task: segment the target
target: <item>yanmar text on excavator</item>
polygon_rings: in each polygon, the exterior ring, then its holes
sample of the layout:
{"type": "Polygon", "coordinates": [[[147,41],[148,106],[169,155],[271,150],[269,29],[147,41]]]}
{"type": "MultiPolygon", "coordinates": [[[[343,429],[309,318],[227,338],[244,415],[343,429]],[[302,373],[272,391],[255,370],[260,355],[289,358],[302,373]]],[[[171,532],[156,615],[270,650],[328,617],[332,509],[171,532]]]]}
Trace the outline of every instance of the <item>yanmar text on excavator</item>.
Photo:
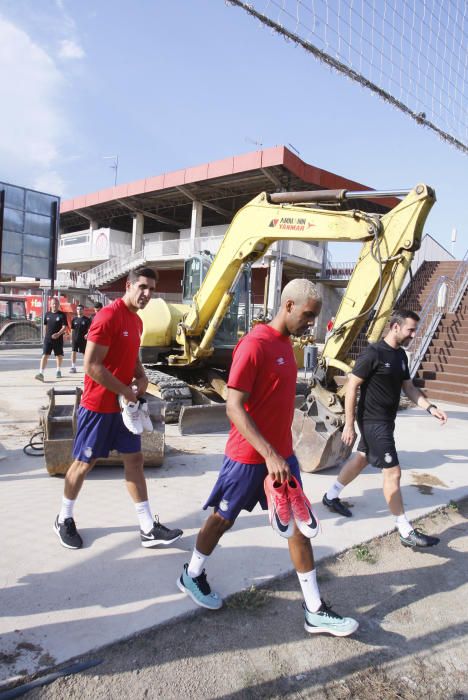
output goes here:
{"type": "Polygon", "coordinates": [[[170,304],[161,299],[152,299],[141,313],[144,327],[141,343],[141,356],[151,383],[150,391],[166,400],[168,420],[178,420],[182,433],[211,431],[219,420],[225,425],[226,378],[232,350],[240,335],[249,329],[248,304],[242,304],[239,295],[239,282],[248,290],[248,266],[258,260],[275,241],[294,239],[308,241],[361,241],[363,246],[336,316],[333,331],[327,341],[303,403],[296,411],[293,429],[296,454],[304,471],[316,471],[329,467],[345,458],[341,436],[344,419],[344,397],[346,386],[338,386],[334,378],[353,369],[349,350],[365,323],[371,319],[366,332],[367,341],[374,342],[380,338],[416,251],[420,246],[424,224],[435,199],[435,192],[423,183],[411,190],[351,192],[347,190],[291,192],[258,195],[236,214],[215,257],[202,254],[188,259],[185,264],[183,304],[170,304]],[[402,197],[399,204],[383,215],[370,213],[357,208],[349,209],[349,201],[364,199],[368,202],[379,197],[402,197]],[[348,210],[338,210],[346,202],[348,210]]]}

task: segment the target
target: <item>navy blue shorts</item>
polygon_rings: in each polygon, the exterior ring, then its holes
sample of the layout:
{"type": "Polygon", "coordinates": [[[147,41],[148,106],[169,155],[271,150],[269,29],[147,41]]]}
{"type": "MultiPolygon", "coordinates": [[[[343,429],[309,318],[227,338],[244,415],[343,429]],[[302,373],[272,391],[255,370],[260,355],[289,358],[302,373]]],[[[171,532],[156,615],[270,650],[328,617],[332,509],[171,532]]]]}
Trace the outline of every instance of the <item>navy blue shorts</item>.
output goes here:
{"type": "MultiPolygon", "coordinates": [[[[234,521],[242,510],[252,511],[256,504],[260,503],[263,510],[268,510],[267,501],[264,490],[264,481],[268,473],[265,463],[255,464],[247,464],[235,461],[225,455],[220,473],[211,493],[203,509],[213,507],[218,514],[227,520],[234,521]]],[[[302,486],[299,464],[294,454],[287,458],[291,473],[302,486]]]]}
{"type": "Polygon", "coordinates": [[[107,457],[112,449],[122,453],[136,453],[141,451],[141,437],[130,432],[124,425],[121,413],[101,413],[92,411],[80,406],[78,410],[77,428],[73,448],[73,457],[77,460],[88,463],[95,459],[107,457]]]}
{"type": "Polygon", "coordinates": [[[357,451],[364,453],[368,462],[375,467],[383,469],[394,467],[399,465],[399,460],[395,445],[394,435],[395,423],[391,422],[371,423],[364,422],[358,424],[361,435],[359,443],[357,447],[357,451]]]}

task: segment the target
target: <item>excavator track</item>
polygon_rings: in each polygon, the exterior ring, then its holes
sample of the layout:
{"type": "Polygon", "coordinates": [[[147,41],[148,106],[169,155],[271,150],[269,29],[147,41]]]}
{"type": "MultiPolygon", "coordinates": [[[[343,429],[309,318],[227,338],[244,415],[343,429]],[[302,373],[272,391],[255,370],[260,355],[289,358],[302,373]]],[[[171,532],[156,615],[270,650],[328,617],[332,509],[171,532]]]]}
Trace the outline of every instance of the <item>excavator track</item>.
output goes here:
{"type": "Polygon", "coordinates": [[[166,403],[165,412],[165,423],[178,423],[180,412],[184,406],[192,406],[193,403],[191,390],[187,383],[180,379],[157,369],[152,365],[144,365],[146,374],[150,384],[147,391],[158,396],[166,403]]]}

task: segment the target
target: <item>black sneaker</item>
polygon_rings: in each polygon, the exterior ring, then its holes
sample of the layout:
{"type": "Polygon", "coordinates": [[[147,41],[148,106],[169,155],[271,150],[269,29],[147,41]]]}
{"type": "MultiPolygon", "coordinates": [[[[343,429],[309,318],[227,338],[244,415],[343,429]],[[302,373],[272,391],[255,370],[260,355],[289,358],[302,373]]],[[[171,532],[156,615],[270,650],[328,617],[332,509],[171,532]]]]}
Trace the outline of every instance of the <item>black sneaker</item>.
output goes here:
{"type": "Polygon", "coordinates": [[[345,517],[352,517],[352,513],[349,508],[346,507],[338,497],[333,499],[328,499],[325,493],[321,502],[331,510],[345,517]]]}
{"type": "Polygon", "coordinates": [[[406,547],[410,547],[414,548],[419,547],[430,547],[436,545],[440,542],[439,538],[423,534],[423,533],[416,529],[413,529],[407,537],[403,537],[400,533],[400,540],[402,545],[406,547]]]}
{"type": "Polygon", "coordinates": [[[83,541],[81,537],[77,531],[74,519],[70,517],[65,519],[64,523],[59,523],[58,515],[54,524],[54,529],[61,542],[64,547],[72,549],[78,549],[82,547],[83,541]]]}
{"type": "Polygon", "coordinates": [[[160,523],[158,518],[156,515],[151,532],[145,533],[140,530],[142,546],[148,548],[154,547],[158,545],[169,545],[178,540],[183,535],[183,531],[179,529],[170,529],[160,523]]]}

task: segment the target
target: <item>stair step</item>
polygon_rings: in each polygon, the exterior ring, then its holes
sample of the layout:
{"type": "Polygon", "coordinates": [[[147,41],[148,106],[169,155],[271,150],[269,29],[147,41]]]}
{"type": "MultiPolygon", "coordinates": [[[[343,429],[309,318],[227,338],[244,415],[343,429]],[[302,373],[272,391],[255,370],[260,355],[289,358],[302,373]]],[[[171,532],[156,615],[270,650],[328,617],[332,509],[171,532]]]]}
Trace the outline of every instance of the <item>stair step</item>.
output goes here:
{"type": "Polygon", "coordinates": [[[455,373],[458,375],[468,375],[468,365],[466,362],[455,364],[450,361],[439,360],[431,361],[427,361],[424,359],[420,366],[420,371],[439,372],[444,372],[455,373]]]}
{"type": "Polygon", "coordinates": [[[454,356],[447,354],[449,353],[428,352],[425,356],[423,361],[430,363],[434,362],[438,363],[442,363],[445,365],[450,365],[457,368],[457,372],[460,365],[461,366],[466,366],[466,355],[454,356]]]}
{"type": "Polygon", "coordinates": [[[431,400],[438,401],[445,401],[449,403],[464,405],[468,405],[468,395],[460,395],[456,393],[449,391],[439,390],[431,388],[424,388],[424,392],[427,397],[431,400]]]}
{"type": "Polygon", "coordinates": [[[458,353],[466,353],[468,350],[468,342],[443,338],[436,338],[431,341],[430,347],[438,348],[440,351],[445,349],[458,351],[458,353]]]}
{"type": "Polygon", "coordinates": [[[444,380],[432,380],[422,379],[417,377],[414,381],[417,386],[424,389],[431,389],[436,390],[449,391],[455,394],[468,397],[468,386],[462,386],[457,382],[447,382],[444,380]]]}
{"type": "Polygon", "coordinates": [[[433,371],[435,370],[421,369],[418,372],[418,378],[425,380],[440,381],[457,384],[464,389],[468,389],[468,374],[460,374],[453,372],[441,370],[433,371]]]}

